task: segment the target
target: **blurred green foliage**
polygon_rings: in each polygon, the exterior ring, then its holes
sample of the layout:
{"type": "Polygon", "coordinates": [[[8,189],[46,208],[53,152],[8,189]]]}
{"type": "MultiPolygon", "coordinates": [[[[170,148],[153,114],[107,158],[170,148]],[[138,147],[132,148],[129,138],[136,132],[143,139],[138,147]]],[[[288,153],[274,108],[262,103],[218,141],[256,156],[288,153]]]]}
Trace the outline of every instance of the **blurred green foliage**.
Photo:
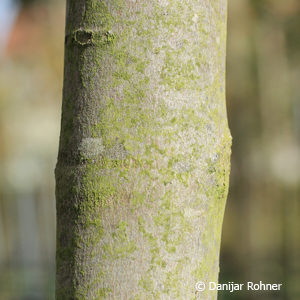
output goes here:
{"type": "Polygon", "coordinates": [[[50,3],[61,1],[62,3],[62,0],[14,0],[15,2],[20,3],[23,7],[30,6],[38,4],[42,4],[40,5],[46,4],[50,2],[50,3]]]}
{"type": "Polygon", "coordinates": [[[298,299],[300,294],[299,284],[300,280],[299,198],[300,176],[300,103],[299,99],[300,51],[299,37],[300,3],[295,0],[282,1],[278,0],[251,0],[247,1],[229,1],[227,64],[227,98],[229,122],[233,138],[231,184],[224,222],[221,256],[221,265],[220,282],[233,281],[239,283],[250,281],[278,282],[283,284],[283,289],[279,292],[267,292],[253,293],[246,291],[233,293],[221,292],[218,299],[292,299],[298,299]]]}

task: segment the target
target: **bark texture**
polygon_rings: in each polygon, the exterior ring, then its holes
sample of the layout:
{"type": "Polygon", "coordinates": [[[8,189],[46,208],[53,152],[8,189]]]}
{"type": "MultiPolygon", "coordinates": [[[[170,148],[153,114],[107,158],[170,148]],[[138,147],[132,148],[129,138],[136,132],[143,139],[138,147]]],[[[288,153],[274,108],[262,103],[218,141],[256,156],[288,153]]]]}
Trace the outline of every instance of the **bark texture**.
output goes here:
{"type": "Polygon", "coordinates": [[[57,266],[56,299],[216,299],[216,291],[197,292],[194,285],[199,281],[217,281],[221,230],[228,183],[231,138],[227,124],[225,101],[225,83],[226,0],[153,0],[149,1],[129,0],[67,0],[65,51],[65,67],[60,145],[56,173],[57,221],[57,266]]]}

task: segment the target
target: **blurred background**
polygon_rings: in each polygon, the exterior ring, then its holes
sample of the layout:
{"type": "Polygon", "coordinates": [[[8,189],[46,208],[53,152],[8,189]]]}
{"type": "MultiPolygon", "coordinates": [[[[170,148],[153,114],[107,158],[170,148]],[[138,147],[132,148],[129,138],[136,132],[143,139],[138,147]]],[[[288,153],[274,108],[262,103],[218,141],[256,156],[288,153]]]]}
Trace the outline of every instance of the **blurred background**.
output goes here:
{"type": "MultiPolygon", "coordinates": [[[[227,60],[227,100],[229,124],[233,137],[231,183],[224,222],[220,271],[220,282],[233,281],[237,283],[254,282],[283,283],[284,288],[279,292],[219,292],[219,300],[287,299],[296,300],[300,298],[300,97],[300,0],[229,0],[227,60]]],[[[54,170],[57,154],[60,119],[63,64],[64,27],[65,4],[63,0],[0,0],[0,300],[17,300],[54,299],[55,243],[55,219],[54,170]]]]}

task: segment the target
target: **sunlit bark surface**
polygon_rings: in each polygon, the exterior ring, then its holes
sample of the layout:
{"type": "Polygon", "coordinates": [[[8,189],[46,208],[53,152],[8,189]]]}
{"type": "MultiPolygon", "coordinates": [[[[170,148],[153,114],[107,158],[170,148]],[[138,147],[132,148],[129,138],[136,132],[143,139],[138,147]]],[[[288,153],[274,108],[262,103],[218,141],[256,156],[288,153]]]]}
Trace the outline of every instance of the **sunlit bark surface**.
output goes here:
{"type": "Polygon", "coordinates": [[[217,299],[216,291],[197,292],[195,285],[198,281],[218,281],[220,240],[225,201],[227,196],[231,137],[228,129],[225,104],[225,82],[226,0],[180,0],[124,1],[68,0],[67,7],[65,50],[65,67],[60,145],[56,173],[57,221],[57,266],[56,299],[217,299]]]}

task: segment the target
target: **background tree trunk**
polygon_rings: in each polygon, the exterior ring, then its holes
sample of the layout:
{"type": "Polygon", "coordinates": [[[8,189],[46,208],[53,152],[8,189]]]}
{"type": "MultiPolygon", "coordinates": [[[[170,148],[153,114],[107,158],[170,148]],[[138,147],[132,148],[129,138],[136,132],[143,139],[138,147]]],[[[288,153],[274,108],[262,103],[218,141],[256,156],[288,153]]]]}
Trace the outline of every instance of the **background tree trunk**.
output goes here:
{"type": "Polygon", "coordinates": [[[57,220],[57,270],[56,299],[216,299],[216,291],[197,292],[194,285],[199,281],[217,281],[221,230],[225,201],[227,196],[231,137],[228,129],[224,95],[226,23],[226,0],[181,0],[125,1],[67,0],[64,85],[60,144],[56,174],[57,220]]]}

